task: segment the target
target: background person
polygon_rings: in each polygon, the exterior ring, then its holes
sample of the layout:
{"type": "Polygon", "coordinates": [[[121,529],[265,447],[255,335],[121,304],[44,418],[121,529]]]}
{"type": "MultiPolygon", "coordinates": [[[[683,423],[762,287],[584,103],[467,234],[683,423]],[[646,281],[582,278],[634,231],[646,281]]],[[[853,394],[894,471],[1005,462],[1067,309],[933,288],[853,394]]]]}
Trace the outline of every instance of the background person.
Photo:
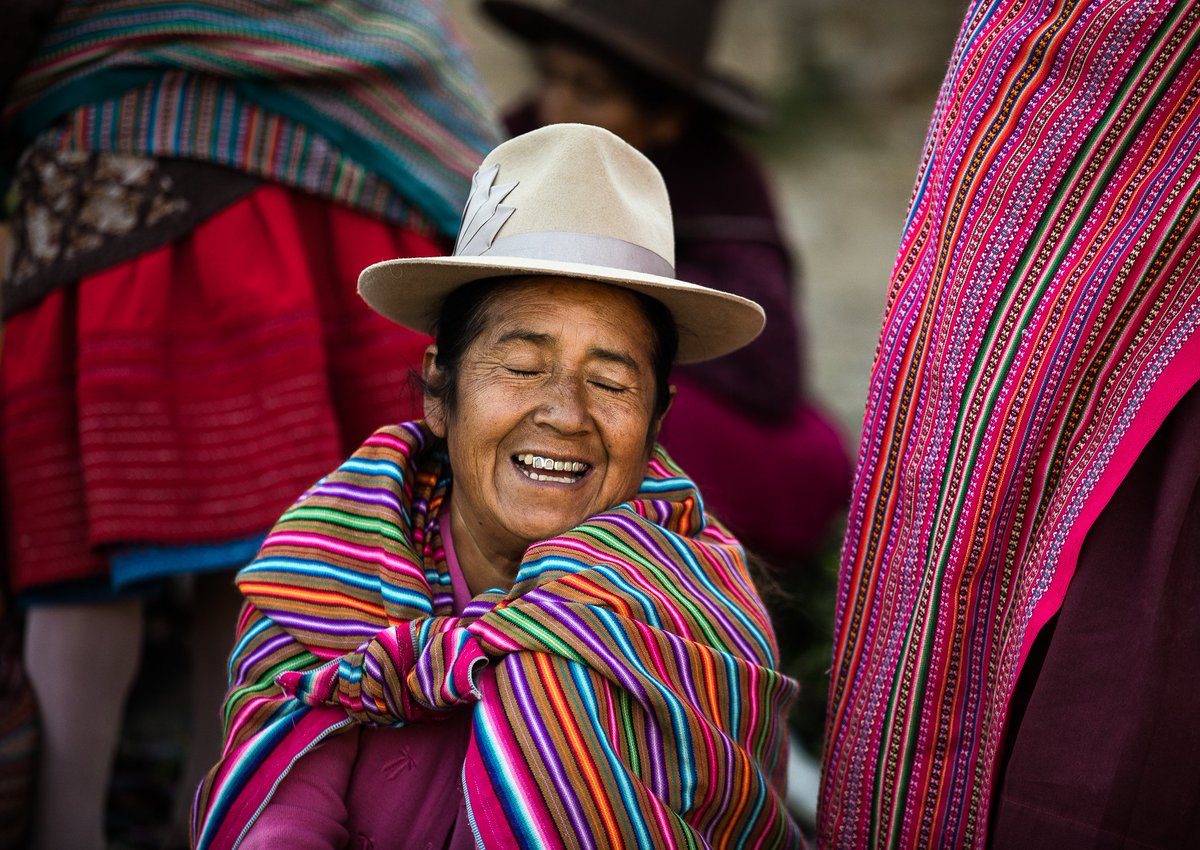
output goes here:
{"type": "Polygon", "coordinates": [[[783,803],[787,707],[796,685],[777,671],[773,634],[736,540],[703,510],[702,497],[654,441],[670,402],[670,366],[719,356],[751,340],[763,326],[762,310],[750,301],[674,279],[670,202],[652,163],[605,129],[571,124],[543,128],[499,145],[477,171],[453,257],[383,262],[364,270],[359,287],[371,307],[408,327],[437,333],[425,357],[426,419],[383,428],[288,511],[237,581],[247,600],[232,660],[225,758],[209,775],[197,807],[196,847],[225,848],[245,834],[247,846],[446,846],[671,846],[678,844],[798,846],[803,842],[783,803]]]}
{"type": "Polygon", "coordinates": [[[3,122],[13,161],[13,257],[4,283],[5,351],[0,366],[0,436],[11,583],[27,607],[25,655],[42,714],[43,740],[34,846],[92,848],[104,846],[104,802],[126,694],[137,670],[142,636],[140,587],[164,577],[195,573],[191,753],[183,784],[193,788],[219,748],[217,705],[225,683],[224,642],[237,616],[230,571],[246,563],[283,507],[381,423],[415,416],[420,402],[401,391],[409,369],[419,364],[426,339],[384,321],[361,305],[353,286],[361,266],[385,257],[435,254],[457,225],[457,204],[472,168],[498,136],[475,75],[438,3],[402,0],[283,4],[266,0],[69,2],[16,4],[5,62],[3,122]]]}

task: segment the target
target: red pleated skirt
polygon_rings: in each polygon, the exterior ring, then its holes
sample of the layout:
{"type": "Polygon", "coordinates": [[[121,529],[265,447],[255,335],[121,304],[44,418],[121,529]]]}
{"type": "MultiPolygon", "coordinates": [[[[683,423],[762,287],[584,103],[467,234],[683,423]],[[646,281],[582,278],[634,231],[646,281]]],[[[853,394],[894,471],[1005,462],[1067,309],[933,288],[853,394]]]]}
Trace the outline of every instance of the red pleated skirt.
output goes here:
{"type": "Polygon", "coordinates": [[[355,292],[359,270],[384,258],[437,255],[441,248],[429,237],[287,188],[268,184],[234,203],[182,239],[57,291],[7,323],[0,367],[0,433],[10,581],[18,591],[107,576],[114,546],[210,544],[266,532],[291,501],[335,466],[378,426],[421,415],[420,395],[411,379],[429,339],[389,322],[371,311],[355,292]]]}

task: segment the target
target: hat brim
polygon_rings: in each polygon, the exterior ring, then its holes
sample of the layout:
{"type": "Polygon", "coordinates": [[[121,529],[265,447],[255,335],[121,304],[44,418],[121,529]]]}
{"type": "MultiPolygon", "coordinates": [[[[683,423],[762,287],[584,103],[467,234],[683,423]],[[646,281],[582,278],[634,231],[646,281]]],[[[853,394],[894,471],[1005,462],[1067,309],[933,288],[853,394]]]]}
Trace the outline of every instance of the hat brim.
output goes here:
{"type": "Polygon", "coordinates": [[[748,344],[762,332],[766,316],[759,304],[739,296],[671,278],[586,264],[521,258],[468,256],[394,259],[373,264],[362,271],[358,283],[359,294],[376,312],[410,329],[433,334],[443,300],[455,289],[472,281],[505,276],[556,276],[608,283],[644,294],[663,303],[673,316],[680,336],[676,363],[693,363],[717,358],[748,344]]]}
{"type": "Polygon", "coordinates": [[[771,121],[771,113],[767,103],[734,78],[709,69],[698,71],[674,64],[662,52],[604,21],[572,7],[545,7],[518,0],[484,0],[482,7],[497,23],[518,37],[536,43],[555,36],[573,37],[609,50],[658,77],[708,107],[752,129],[761,129],[771,121]]]}

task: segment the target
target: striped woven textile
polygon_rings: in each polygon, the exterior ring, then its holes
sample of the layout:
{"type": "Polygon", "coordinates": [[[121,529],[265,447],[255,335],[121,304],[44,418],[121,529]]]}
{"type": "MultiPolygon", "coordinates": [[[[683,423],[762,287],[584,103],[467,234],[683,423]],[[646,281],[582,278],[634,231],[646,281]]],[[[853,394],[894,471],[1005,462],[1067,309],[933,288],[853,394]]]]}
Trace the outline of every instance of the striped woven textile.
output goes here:
{"type": "Polygon", "coordinates": [[[1167,413],[1200,376],[1200,48],[1200,6],[1193,2],[989,2],[971,3],[937,102],[896,263],[869,390],[859,466],[841,568],[820,817],[819,845],[827,848],[982,847],[1012,689],[1034,636],[1060,606],[1088,528],[1167,413]]]}
{"type": "Polygon", "coordinates": [[[28,141],[52,127],[52,142],[63,148],[192,158],[226,165],[405,222],[414,211],[447,235],[455,233],[470,174],[501,136],[491,105],[441,2],[434,0],[321,0],[294,4],[271,0],[197,0],[185,3],[156,0],[69,0],[14,87],[4,113],[28,141]]]}
{"type": "Polygon", "coordinates": [[[659,448],[636,498],[528,550],[511,589],[477,596],[456,618],[438,522],[451,485],[445,447],[418,422],[381,429],[338,470],[320,482],[285,514],[237,582],[248,600],[231,660],[231,690],[225,705],[226,751],[198,793],[194,839],[198,848],[232,848],[294,759],[325,736],[356,722],[387,727],[434,720],[452,710],[473,710],[473,726],[463,778],[469,816],[481,848],[620,847],[798,847],[802,837],[784,809],[786,714],[797,685],[776,671],[776,645],[766,613],[747,574],[742,549],[722,527],[706,519],[699,494],[659,448]]]}

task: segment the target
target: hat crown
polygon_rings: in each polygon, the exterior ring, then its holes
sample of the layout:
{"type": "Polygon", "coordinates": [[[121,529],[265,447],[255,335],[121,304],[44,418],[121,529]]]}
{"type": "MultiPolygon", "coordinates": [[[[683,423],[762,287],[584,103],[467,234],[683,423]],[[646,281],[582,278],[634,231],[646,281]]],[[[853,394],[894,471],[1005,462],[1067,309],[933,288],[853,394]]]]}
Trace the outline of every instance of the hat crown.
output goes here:
{"type": "Polygon", "coordinates": [[[555,123],[502,143],[485,158],[474,178],[454,252],[454,256],[518,256],[530,259],[563,260],[614,266],[636,271],[674,275],[674,234],[667,188],[657,168],[642,154],[609,131],[591,125],[555,123]]]}
{"type": "Polygon", "coordinates": [[[571,0],[565,4],[566,8],[620,31],[651,49],[669,54],[675,61],[699,71],[705,66],[713,35],[717,6],[716,0],[658,0],[648,3],[643,0],[571,0]]]}
{"type": "Polygon", "coordinates": [[[617,59],[711,110],[753,128],[767,124],[771,113],[765,101],[738,80],[709,65],[709,52],[718,24],[720,0],[506,0],[481,0],[482,9],[505,29],[534,44],[560,39],[581,42],[585,48],[597,49],[602,57],[617,59]]]}

